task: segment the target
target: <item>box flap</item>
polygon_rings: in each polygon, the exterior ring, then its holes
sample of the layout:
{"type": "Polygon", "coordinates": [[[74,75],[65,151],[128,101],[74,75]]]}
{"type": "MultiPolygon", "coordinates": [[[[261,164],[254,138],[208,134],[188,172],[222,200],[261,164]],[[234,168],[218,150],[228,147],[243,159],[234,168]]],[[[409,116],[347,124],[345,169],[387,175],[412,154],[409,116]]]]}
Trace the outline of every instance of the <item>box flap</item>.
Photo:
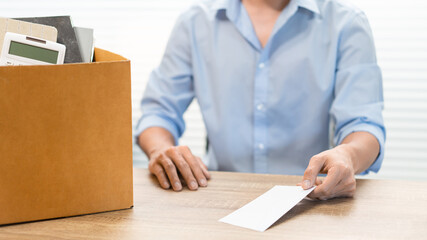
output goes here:
{"type": "Polygon", "coordinates": [[[94,62],[101,62],[118,61],[124,61],[129,60],[117,54],[99,48],[95,48],[94,55],[94,62]]]}

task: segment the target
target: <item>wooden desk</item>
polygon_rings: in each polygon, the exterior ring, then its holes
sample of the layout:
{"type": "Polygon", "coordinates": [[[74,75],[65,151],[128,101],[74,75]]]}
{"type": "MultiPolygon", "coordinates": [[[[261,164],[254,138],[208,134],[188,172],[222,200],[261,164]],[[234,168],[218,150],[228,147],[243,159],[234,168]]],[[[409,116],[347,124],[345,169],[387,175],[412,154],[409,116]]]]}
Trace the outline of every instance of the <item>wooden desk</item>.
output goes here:
{"type": "Polygon", "coordinates": [[[381,239],[427,239],[427,182],[372,180],[357,180],[358,189],[354,199],[335,199],[322,202],[304,200],[284,216],[268,230],[262,233],[218,222],[219,219],[252,200],[275,185],[295,185],[301,177],[292,176],[264,175],[218,172],[212,172],[212,179],[207,187],[194,192],[185,189],[181,192],[160,189],[155,179],[144,169],[134,169],[135,208],[128,210],[118,211],[75,217],[6,226],[0,227],[0,239],[246,239],[381,239]]]}

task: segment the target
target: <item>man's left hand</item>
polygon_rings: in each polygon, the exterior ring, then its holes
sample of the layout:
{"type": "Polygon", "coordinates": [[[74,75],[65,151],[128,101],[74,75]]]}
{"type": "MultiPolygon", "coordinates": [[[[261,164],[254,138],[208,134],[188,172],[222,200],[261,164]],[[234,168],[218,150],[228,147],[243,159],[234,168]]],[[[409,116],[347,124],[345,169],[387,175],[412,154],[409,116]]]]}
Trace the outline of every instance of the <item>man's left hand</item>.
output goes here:
{"type": "Polygon", "coordinates": [[[304,189],[308,189],[315,185],[319,185],[307,196],[313,199],[325,200],[336,197],[353,197],[355,193],[356,187],[355,172],[351,156],[349,147],[345,145],[340,145],[332,149],[320,153],[312,157],[307,168],[304,173],[303,180],[300,184],[304,189]],[[317,174],[328,174],[323,180],[317,179],[317,174]]]}

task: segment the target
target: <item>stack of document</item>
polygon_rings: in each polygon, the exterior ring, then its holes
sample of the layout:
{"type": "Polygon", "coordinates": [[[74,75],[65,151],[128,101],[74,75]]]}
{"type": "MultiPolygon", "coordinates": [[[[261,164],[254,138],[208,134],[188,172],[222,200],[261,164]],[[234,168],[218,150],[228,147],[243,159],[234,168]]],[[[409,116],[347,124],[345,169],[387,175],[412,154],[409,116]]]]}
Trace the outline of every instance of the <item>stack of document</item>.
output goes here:
{"type": "Polygon", "coordinates": [[[65,54],[64,63],[78,63],[83,62],[87,63],[92,62],[94,50],[94,29],[78,27],[73,27],[70,16],[53,16],[51,17],[44,17],[22,18],[12,19],[0,17],[0,54],[4,44],[3,43],[6,33],[9,32],[54,42],[65,45],[66,49],[65,54]]]}

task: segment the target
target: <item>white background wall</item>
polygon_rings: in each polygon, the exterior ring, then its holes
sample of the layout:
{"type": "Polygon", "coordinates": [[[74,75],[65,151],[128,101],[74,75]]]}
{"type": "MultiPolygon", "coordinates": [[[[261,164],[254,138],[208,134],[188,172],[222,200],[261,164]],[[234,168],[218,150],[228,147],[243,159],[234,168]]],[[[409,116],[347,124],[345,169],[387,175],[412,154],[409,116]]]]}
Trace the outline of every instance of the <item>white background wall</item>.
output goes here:
{"type": "MultiPolygon", "coordinates": [[[[394,0],[351,0],[365,12],[369,19],[373,30],[377,48],[378,61],[383,70],[385,103],[384,115],[387,131],[386,156],[380,174],[367,176],[376,178],[427,179],[427,1],[417,0],[398,1],[394,0]]],[[[57,0],[0,0],[0,17],[19,17],[65,15],[71,15],[75,26],[95,28],[96,46],[120,54],[132,60],[132,74],[133,122],[134,126],[140,116],[139,103],[150,72],[159,63],[171,29],[178,14],[190,5],[193,0],[128,0],[124,1],[94,0],[75,0],[71,1],[57,0]]],[[[190,146],[195,154],[203,156],[206,135],[197,104],[193,103],[185,115],[187,129],[180,143],[190,146]]],[[[138,147],[134,147],[134,166],[147,166],[146,159],[138,147]]]]}

